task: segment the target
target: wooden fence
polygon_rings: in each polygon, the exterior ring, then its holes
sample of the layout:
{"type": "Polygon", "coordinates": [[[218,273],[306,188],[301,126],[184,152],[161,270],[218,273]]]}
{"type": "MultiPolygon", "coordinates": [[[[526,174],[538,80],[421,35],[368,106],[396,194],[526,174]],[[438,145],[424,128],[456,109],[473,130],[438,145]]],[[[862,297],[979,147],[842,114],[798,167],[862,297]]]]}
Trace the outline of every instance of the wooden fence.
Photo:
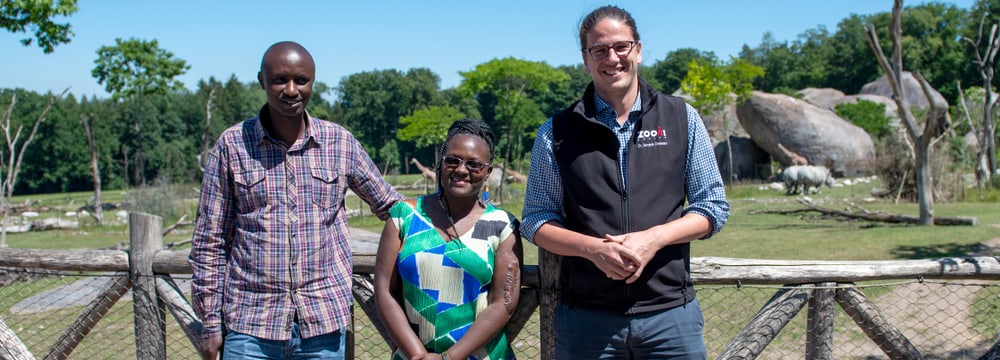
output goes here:
{"type": "MultiPolygon", "coordinates": [[[[908,339],[881,315],[878,308],[862,293],[852,286],[856,281],[899,279],[955,279],[1000,280],[1000,257],[976,257],[897,261],[836,261],[760,260],[706,257],[691,259],[692,278],[699,285],[724,284],[800,284],[781,288],[727,345],[719,357],[725,359],[756,359],[783,327],[808,303],[807,320],[809,324],[804,359],[831,359],[833,346],[833,313],[838,303],[890,359],[922,359],[922,355],[908,339]]],[[[137,359],[166,359],[166,313],[170,312],[194,347],[199,340],[201,324],[184,295],[168,274],[192,274],[187,261],[189,250],[174,251],[162,249],[162,219],[153,215],[134,213],[129,218],[130,250],[56,250],[0,249],[0,267],[74,271],[117,272],[120,276],[106,284],[94,301],[84,308],[73,324],[66,329],[45,355],[44,359],[66,359],[107,311],[131,289],[133,295],[136,353],[137,359]]],[[[555,336],[552,325],[559,287],[558,281],[559,257],[543,251],[539,258],[540,266],[524,266],[521,301],[508,330],[514,338],[537,309],[540,313],[540,359],[554,359],[555,336]]],[[[389,341],[375,311],[371,276],[374,266],[374,251],[354,250],[354,294],[357,304],[370,318],[388,345],[389,341]]],[[[10,327],[0,319],[0,359],[35,359],[10,327]]],[[[995,344],[979,358],[992,360],[1000,349],[1000,344],[995,344]]],[[[348,358],[353,358],[354,345],[353,332],[348,332],[348,358]]]]}

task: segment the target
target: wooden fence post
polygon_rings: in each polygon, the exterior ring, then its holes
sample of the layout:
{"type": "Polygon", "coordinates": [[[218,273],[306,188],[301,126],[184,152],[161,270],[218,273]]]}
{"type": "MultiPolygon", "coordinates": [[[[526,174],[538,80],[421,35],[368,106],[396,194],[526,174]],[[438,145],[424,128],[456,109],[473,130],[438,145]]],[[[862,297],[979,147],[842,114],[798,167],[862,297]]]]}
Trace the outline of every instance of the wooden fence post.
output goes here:
{"type": "Polygon", "coordinates": [[[539,264],[539,286],[541,290],[539,294],[540,344],[540,360],[551,360],[556,359],[555,353],[556,337],[554,326],[554,320],[556,309],[559,303],[560,291],[559,281],[561,270],[561,256],[549,252],[539,247],[538,250],[539,254],[538,258],[539,264]]]}
{"type": "Polygon", "coordinates": [[[756,359],[770,343],[801,309],[806,304],[810,290],[807,285],[797,288],[786,288],[780,289],[743,329],[730,342],[719,357],[721,359],[756,359]]]}
{"type": "Polygon", "coordinates": [[[129,271],[133,286],[133,297],[135,324],[136,355],[139,360],[155,359],[160,360],[166,360],[166,348],[165,309],[157,294],[155,277],[151,267],[156,253],[162,249],[162,217],[141,213],[130,213],[129,218],[130,243],[129,260],[129,271]]]}
{"type": "Polygon", "coordinates": [[[889,358],[894,360],[911,359],[924,359],[917,348],[883,316],[876,306],[858,288],[852,288],[837,289],[835,298],[837,302],[862,330],[871,339],[878,345],[889,358]]]}
{"type": "Polygon", "coordinates": [[[34,357],[24,344],[10,328],[5,323],[1,317],[0,320],[0,359],[21,360],[34,360],[34,357]]]}
{"type": "Polygon", "coordinates": [[[828,282],[817,284],[820,288],[813,291],[809,299],[807,325],[806,354],[805,359],[826,360],[832,360],[834,327],[834,312],[836,307],[835,298],[836,290],[832,288],[837,283],[828,282]]]}

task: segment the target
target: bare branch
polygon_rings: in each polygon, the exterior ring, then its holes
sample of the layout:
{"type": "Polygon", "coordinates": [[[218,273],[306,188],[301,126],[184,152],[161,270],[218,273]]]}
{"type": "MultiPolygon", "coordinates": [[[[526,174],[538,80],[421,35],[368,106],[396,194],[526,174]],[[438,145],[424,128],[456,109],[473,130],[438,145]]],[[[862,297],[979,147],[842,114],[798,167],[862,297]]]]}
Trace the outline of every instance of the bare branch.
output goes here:
{"type": "MultiPolygon", "coordinates": [[[[901,72],[891,64],[889,62],[884,53],[880,44],[874,24],[869,24],[866,28],[866,36],[880,66],[889,83],[893,93],[893,99],[897,105],[900,120],[904,125],[907,131],[909,141],[912,142],[918,137],[917,125],[910,110],[908,105],[905,100],[904,93],[901,84],[901,72]]],[[[898,48],[898,42],[895,38],[893,41],[894,46],[898,48]]],[[[902,67],[901,60],[898,66],[902,67]]],[[[898,51],[893,50],[894,54],[898,51]]],[[[899,25],[894,22],[893,25],[899,25]]]]}
{"type": "MultiPolygon", "coordinates": [[[[998,42],[1000,42],[1000,38],[997,38],[998,25],[994,24],[991,29],[989,42],[988,43],[986,61],[989,63],[993,63],[997,53],[998,46],[998,42]]],[[[992,67],[989,71],[992,72],[992,67]]]]}
{"type": "Polygon", "coordinates": [[[872,23],[866,27],[866,35],[870,45],[883,72],[886,76],[892,90],[894,94],[899,94],[898,90],[899,86],[898,79],[893,76],[894,72],[892,67],[885,56],[879,41],[877,33],[874,25],[872,23]]]}
{"type": "MultiPolygon", "coordinates": [[[[16,92],[11,97],[11,101],[6,110],[2,119],[0,119],[0,129],[5,133],[9,144],[9,131],[8,131],[13,109],[16,103],[16,92]]],[[[6,163],[2,157],[0,157],[0,168],[5,167],[6,163]]]]}
{"type": "MultiPolygon", "coordinates": [[[[903,68],[902,57],[902,48],[901,41],[902,37],[901,22],[902,0],[894,0],[891,23],[890,27],[892,46],[892,61],[894,73],[897,80],[901,80],[903,68]]],[[[904,89],[900,86],[899,91],[897,94],[900,98],[904,98],[904,89]]]]}
{"type": "Polygon", "coordinates": [[[64,96],[69,90],[68,86],[64,91],[57,96],[50,96],[48,104],[33,125],[31,131],[26,139],[22,143],[17,155],[17,162],[11,164],[13,169],[13,177],[12,177],[9,191],[12,191],[14,183],[16,180],[20,165],[23,160],[23,156],[25,151],[32,141],[41,123],[45,120],[48,113],[56,101],[64,96]]]}
{"type": "Polygon", "coordinates": [[[179,226],[185,225],[189,225],[193,224],[192,222],[188,221],[186,221],[188,214],[184,214],[179,218],[177,222],[170,226],[169,226],[162,231],[162,236],[166,236],[179,226]]]}
{"type": "Polygon", "coordinates": [[[212,141],[210,134],[212,118],[212,108],[214,107],[213,103],[217,87],[213,86],[210,91],[208,97],[205,107],[205,112],[206,114],[204,127],[201,141],[202,145],[201,151],[197,157],[200,170],[204,172],[205,163],[207,162],[208,153],[210,150],[210,144],[212,141]]]}
{"type": "Polygon", "coordinates": [[[970,113],[965,98],[964,92],[961,86],[961,81],[959,80],[956,84],[959,95],[960,104],[963,112],[963,117],[966,121],[970,128],[972,132],[978,134],[978,132],[974,123],[971,119],[970,113]]]}
{"type": "Polygon", "coordinates": [[[933,90],[930,85],[920,72],[911,72],[920,85],[923,92],[928,101],[930,108],[927,113],[922,137],[923,141],[927,142],[928,146],[931,146],[946,135],[948,131],[943,131],[939,134],[935,134],[939,123],[944,117],[947,109],[942,109],[936,101],[932,94],[933,90]]]}

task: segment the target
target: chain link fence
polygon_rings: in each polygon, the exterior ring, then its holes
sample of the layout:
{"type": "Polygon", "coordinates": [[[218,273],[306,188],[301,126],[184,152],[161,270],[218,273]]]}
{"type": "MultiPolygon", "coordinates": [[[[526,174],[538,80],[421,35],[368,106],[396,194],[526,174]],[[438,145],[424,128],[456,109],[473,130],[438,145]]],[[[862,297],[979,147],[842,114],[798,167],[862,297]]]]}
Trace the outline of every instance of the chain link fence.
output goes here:
{"type": "MultiPolygon", "coordinates": [[[[1000,338],[1000,283],[980,281],[915,281],[859,283],[855,285],[875,306],[883,318],[908,338],[925,359],[978,359],[1000,338]]],[[[0,317],[37,358],[43,358],[94,298],[98,296],[101,285],[113,279],[113,274],[89,274],[58,272],[7,271],[0,285],[0,317]]],[[[790,287],[745,285],[741,286],[698,286],[697,290],[705,318],[705,341],[712,359],[719,358],[726,347],[777,292],[790,287]]],[[[101,318],[68,358],[73,359],[134,359],[136,355],[133,310],[129,292],[101,318]]],[[[839,304],[833,316],[833,359],[889,359],[839,304]]],[[[807,334],[811,331],[807,317],[809,302],[782,329],[773,329],[777,334],[760,355],[760,359],[802,359],[805,355],[807,334]]],[[[370,321],[359,308],[355,308],[355,359],[389,359],[390,350],[370,321]]],[[[537,311],[512,343],[519,360],[540,358],[540,324],[537,311]]],[[[198,359],[197,352],[168,312],[165,320],[167,353],[169,359],[198,359]]],[[[173,276],[181,289],[189,289],[189,276],[173,276]]]]}

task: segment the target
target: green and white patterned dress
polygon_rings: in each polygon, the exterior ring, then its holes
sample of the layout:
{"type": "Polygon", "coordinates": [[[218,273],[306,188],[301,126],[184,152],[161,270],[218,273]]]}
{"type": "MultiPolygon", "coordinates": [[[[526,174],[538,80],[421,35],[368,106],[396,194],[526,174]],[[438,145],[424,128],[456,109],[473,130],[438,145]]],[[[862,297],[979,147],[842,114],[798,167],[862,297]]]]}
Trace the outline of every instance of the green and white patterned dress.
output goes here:
{"type": "MultiPolygon", "coordinates": [[[[415,199],[397,202],[390,211],[391,220],[400,231],[402,245],[397,260],[397,268],[402,280],[404,309],[411,326],[429,351],[439,353],[448,349],[462,337],[476,318],[488,306],[488,294],[493,276],[495,251],[499,244],[516,231],[517,221],[511,214],[489,204],[473,228],[454,241],[446,241],[433,226],[422,206],[426,196],[415,199]]],[[[502,330],[483,347],[474,352],[468,359],[513,359],[514,355],[509,345],[505,330],[502,330]]],[[[402,354],[397,350],[393,355],[393,359],[403,359],[402,354]]]]}

